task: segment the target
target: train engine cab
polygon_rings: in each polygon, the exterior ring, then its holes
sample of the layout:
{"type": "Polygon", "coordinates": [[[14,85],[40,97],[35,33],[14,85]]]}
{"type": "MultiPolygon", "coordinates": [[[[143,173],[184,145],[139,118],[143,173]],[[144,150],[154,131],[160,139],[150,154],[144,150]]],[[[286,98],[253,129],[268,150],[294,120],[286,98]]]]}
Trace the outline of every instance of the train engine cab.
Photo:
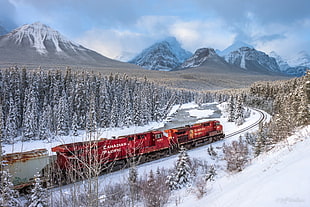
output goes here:
{"type": "Polygon", "coordinates": [[[184,127],[180,127],[166,130],[164,131],[168,134],[168,138],[172,147],[178,147],[181,145],[188,145],[189,149],[194,143],[195,147],[197,144],[204,143],[211,143],[218,140],[222,139],[225,135],[223,133],[223,128],[219,121],[206,121],[208,122],[199,123],[192,125],[187,125],[184,127]]]}

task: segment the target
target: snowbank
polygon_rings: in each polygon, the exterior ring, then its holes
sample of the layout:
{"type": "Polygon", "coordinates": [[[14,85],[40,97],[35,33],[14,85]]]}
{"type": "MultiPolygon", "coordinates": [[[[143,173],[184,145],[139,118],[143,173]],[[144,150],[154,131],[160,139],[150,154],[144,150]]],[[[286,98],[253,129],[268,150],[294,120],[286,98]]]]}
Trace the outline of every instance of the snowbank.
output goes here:
{"type": "Polygon", "coordinates": [[[310,125],[297,133],[284,142],[278,144],[276,148],[267,153],[263,154],[254,160],[252,164],[240,173],[224,177],[216,181],[205,197],[199,200],[192,196],[185,200],[179,206],[198,207],[204,206],[221,207],[256,207],[266,206],[281,207],[286,206],[303,207],[310,206],[310,199],[309,195],[310,189],[310,125]]]}

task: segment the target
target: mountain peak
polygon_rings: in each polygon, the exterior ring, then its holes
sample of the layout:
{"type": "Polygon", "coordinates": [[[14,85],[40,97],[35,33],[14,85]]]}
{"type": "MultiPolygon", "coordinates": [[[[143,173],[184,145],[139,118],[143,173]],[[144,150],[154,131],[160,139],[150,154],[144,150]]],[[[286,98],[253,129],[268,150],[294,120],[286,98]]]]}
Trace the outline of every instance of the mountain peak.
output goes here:
{"type": "Polygon", "coordinates": [[[227,55],[231,52],[238,50],[240,48],[244,47],[249,48],[253,48],[251,49],[255,48],[253,46],[241,41],[235,41],[234,43],[222,51],[220,51],[217,53],[221,56],[225,56],[227,55]]]}
{"type": "Polygon", "coordinates": [[[169,70],[173,69],[177,67],[189,57],[191,56],[191,53],[183,49],[180,44],[176,39],[175,37],[169,37],[161,41],[156,43],[145,49],[133,59],[129,62],[140,66],[147,69],[154,70],[169,70]]]}
{"type": "Polygon", "coordinates": [[[288,61],[289,65],[294,66],[294,67],[299,66],[310,67],[310,55],[305,51],[300,51],[297,55],[288,61]]]}
{"type": "Polygon", "coordinates": [[[181,66],[181,68],[199,67],[201,65],[210,58],[216,56],[218,56],[213,48],[201,48],[196,50],[193,56],[192,56],[184,62],[181,66]]]}
{"type": "Polygon", "coordinates": [[[32,47],[35,48],[38,53],[43,54],[47,54],[48,52],[47,43],[48,41],[49,45],[53,44],[53,49],[57,52],[62,52],[63,50],[60,46],[61,44],[65,44],[70,47],[73,48],[73,46],[80,47],[80,45],[73,43],[66,38],[57,31],[46,25],[40,22],[36,22],[31,24],[26,24],[14,30],[10,33],[8,34],[12,40],[13,38],[15,42],[17,45],[28,44],[32,47]]]}
{"type": "Polygon", "coordinates": [[[247,69],[262,71],[280,72],[280,69],[278,64],[277,63],[275,58],[269,56],[265,53],[249,47],[243,47],[231,52],[224,57],[226,61],[227,62],[238,66],[244,69],[249,70],[247,69]]]}

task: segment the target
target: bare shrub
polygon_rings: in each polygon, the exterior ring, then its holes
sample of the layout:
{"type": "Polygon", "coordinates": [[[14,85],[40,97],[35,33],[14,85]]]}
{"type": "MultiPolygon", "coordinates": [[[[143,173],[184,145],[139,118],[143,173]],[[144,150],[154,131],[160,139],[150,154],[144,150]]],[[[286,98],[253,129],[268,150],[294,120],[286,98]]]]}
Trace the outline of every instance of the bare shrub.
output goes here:
{"type": "Polygon", "coordinates": [[[154,175],[153,171],[150,171],[149,175],[145,178],[140,181],[140,186],[142,193],[142,197],[144,206],[149,207],[159,207],[163,206],[167,203],[171,193],[166,183],[166,174],[167,174],[165,170],[157,170],[156,174],[154,175]]]}
{"type": "Polygon", "coordinates": [[[248,161],[249,153],[248,146],[240,137],[239,141],[234,141],[229,145],[223,145],[224,160],[228,161],[227,162],[227,170],[230,172],[238,172],[243,170],[245,165],[248,161]]]}

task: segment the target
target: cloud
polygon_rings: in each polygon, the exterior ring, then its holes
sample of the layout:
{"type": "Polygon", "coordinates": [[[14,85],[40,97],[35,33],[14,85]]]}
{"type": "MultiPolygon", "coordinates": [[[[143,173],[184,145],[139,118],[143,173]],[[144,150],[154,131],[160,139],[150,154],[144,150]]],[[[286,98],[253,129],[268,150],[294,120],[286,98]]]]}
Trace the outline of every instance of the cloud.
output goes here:
{"type": "Polygon", "coordinates": [[[178,39],[182,43],[183,47],[193,52],[197,49],[203,47],[210,47],[218,49],[223,49],[233,42],[235,38],[235,34],[227,29],[223,23],[219,20],[211,20],[206,21],[179,21],[174,24],[170,27],[170,34],[178,39]]]}
{"type": "Polygon", "coordinates": [[[127,61],[134,57],[138,53],[140,52],[152,42],[155,41],[148,36],[143,34],[129,31],[125,31],[113,29],[101,30],[103,29],[94,29],[86,32],[81,36],[74,40],[82,45],[86,47],[94,50],[107,57],[115,59],[119,59],[123,61],[127,61]]]}
{"type": "Polygon", "coordinates": [[[15,8],[15,6],[8,0],[1,0],[0,3],[0,25],[4,27],[8,30],[11,30],[15,28],[16,27],[15,18],[16,13],[15,8]]]}
{"type": "Polygon", "coordinates": [[[150,0],[115,0],[111,1],[105,0],[60,0],[47,1],[37,0],[0,0],[0,19],[6,18],[5,22],[15,22],[19,24],[31,23],[36,21],[40,21],[58,30],[65,35],[76,40],[82,44],[108,56],[112,57],[126,53],[136,53],[155,42],[169,36],[175,36],[182,44],[184,48],[193,52],[199,47],[211,47],[222,49],[228,46],[235,40],[240,40],[260,47],[283,52],[296,43],[295,51],[299,46],[301,50],[305,50],[309,42],[310,14],[309,10],[310,0],[250,0],[207,0],[160,0],[156,1],[150,0]]]}

